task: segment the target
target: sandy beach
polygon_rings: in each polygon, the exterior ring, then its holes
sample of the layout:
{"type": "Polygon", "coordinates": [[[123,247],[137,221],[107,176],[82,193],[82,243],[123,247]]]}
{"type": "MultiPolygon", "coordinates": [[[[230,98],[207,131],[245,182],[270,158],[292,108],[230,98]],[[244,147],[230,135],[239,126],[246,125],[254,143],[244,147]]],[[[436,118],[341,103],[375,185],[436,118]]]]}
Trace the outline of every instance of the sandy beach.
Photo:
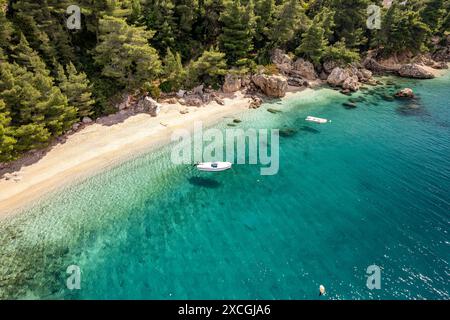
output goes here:
{"type": "Polygon", "coordinates": [[[31,164],[22,166],[19,170],[0,179],[0,218],[7,216],[32,203],[44,195],[69,183],[89,176],[105,168],[169,142],[174,130],[182,128],[191,129],[195,121],[202,121],[204,126],[211,125],[218,122],[225,117],[229,117],[248,109],[250,99],[244,97],[243,93],[238,92],[224,100],[225,104],[221,106],[214,101],[203,107],[186,107],[176,104],[164,104],[158,117],[152,117],[147,114],[136,114],[117,121],[114,117],[104,118],[67,137],[65,141],[54,146],[40,159],[31,164]],[[183,114],[179,112],[184,109],[188,109],[189,113],[183,114]]]}
{"type": "MultiPolygon", "coordinates": [[[[162,109],[158,117],[152,117],[148,114],[122,115],[118,113],[109,117],[105,117],[71,135],[64,141],[52,147],[40,158],[25,164],[13,172],[0,178],[0,218],[8,216],[29,205],[41,197],[67,184],[90,176],[110,166],[118,164],[132,157],[168,143],[174,130],[182,128],[191,129],[196,121],[202,121],[204,126],[211,126],[225,118],[238,114],[248,109],[251,99],[245,97],[243,93],[239,92],[224,97],[224,105],[220,105],[214,102],[202,107],[187,107],[177,104],[162,104],[162,109]],[[190,112],[184,115],[179,112],[187,108],[190,112]]],[[[284,99],[299,93],[306,94],[324,82],[316,80],[308,89],[289,86],[284,99]]],[[[426,68],[437,77],[441,76],[448,70],[438,70],[431,68],[426,68]]]]}

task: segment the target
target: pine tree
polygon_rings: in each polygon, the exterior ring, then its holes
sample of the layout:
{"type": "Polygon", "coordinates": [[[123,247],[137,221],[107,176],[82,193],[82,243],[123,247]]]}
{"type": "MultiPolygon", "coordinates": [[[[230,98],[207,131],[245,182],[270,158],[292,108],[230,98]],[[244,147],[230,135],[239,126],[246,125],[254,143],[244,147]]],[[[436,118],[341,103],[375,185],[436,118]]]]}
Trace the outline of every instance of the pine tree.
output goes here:
{"type": "Polygon", "coordinates": [[[371,1],[367,0],[331,0],[331,7],[335,12],[334,18],[335,26],[335,34],[337,39],[341,39],[345,38],[347,48],[353,48],[367,44],[367,39],[364,35],[364,30],[366,30],[367,8],[371,1]]]}
{"type": "Polygon", "coordinates": [[[14,147],[17,141],[14,137],[13,129],[10,125],[11,119],[8,112],[6,110],[6,106],[3,100],[0,100],[0,162],[5,162],[14,159],[14,147]]]}
{"type": "Polygon", "coordinates": [[[345,39],[337,42],[332,45],[327,47],[323,56],[324,61],[330,60],[328,61],[333,61],[341,65],[345,65],[350,63],[359,61],[360,57],[358,53],[355,49],[348,49],[346,46],[345,39]]]}
{"type": "Polygon", "coordinates": [[[17,140],[16,149],[23,151],[33,148],[47,141],[51,135],[56,136],[61,134],[71,126],[76,119],[76,109],[72,107],[68,106],[67,99],[55,85],[49,71],[46,69],[45,64],[40,58],[34,50],[27,46],[26,38],[22,37],[20,43],[14,50],[14,57],[16,62],[12,64],[3,60],[0,76],[0,97],[5,103],[8,111],[11,117],[11,123],[16,129],[14,130],[17,140]],[[31,137],[19,136],[26,133],[30,133],[31,137]],[[18,61],[21,65],[17,64],[18,61]]]}
{"type": "Polygon", "coordinates": [[[162,90],[166,92],[171,92],[179,90],[181,87],[185,77],[185,71],[182,66],[181,57],[179,53],[173,54],[169,47],[167,48],[167,52],[165,57],[163,61],[163,71],[164,81],[161,85],[162,90]]]}
{"type": "Polygon", "coordinates": [[[441,24],[441,27],[439,31],[442,35],[449,34],[450,32],[450,0],[447,0],[444,5],[444,11],[446,12],[442,18],[441,24]]]}
{"type": "Polygon", "coordinates": [[[109,78],[117,80],[120,84],[129,88],[137,87],[144,82],[154,80],[161,73],[161,63],[158,56],[157,51],[148,44],[148,40],[152,38],[154,32],[146,30],[144,27],[137,27],[128,25],[124,19],[106,16],[100,20],[100,28],[99,43],[96,47],[94,57],[96,64],[100,66],[102,75],[109,78]]]}
{"type": "Polygon", "coordinates": [[[420,12],[421,17],[423,22],[431,29],[433,33],[439,31],[441,26],[442,20],[444,16],[445,12],[444,5],[444,0],[428,0],[424,2],[423,8],[420,12]]]}
{"type": "Polygon", "coordinates": [[[23,33],[20,33],[20,41],[18,45],[14,47],[12,55],[11,55],[15,61],[15,62],[24,67],[28,70],[34,72],[40,72],[47,75],[50,73],[46,70],[46,66],[44,62],[37,52],[32,49],[23,33]]]}
{"type": "Polygon", "coordinates": [[[91,116],[93,113],[93,105],[95,102],[92,96],[91,87],[86,75],[84,72],[78,72],[71,61],[66,67],[66,73],[61,65],[59,65],[58,70],[58,76],[59,86],[61,90],[67,97],[69,105],[76,108],[79,119],[87,116],[91,116]]]}
{"type": "Polygon", "coordinates": [[[378,34],[378,39],[384,50],[386,55],[408,51],[415,53],[417,53],[424,50],[424,45],[427,38],[431,31],[427,25],[422,22],[419,12],[408,7],[401,6],[395,2],[394,2],[384,15],[383,20],[382,28],[378,34]]]}
{"type": "Polygon", "coordinates": [[[201,25],[200,29],[201,35],[201,39],[204,44],[208,46],[215,44],[217,40],[221,33],[220,15],[224,8],[224,0],[205,0],[203,5],[203,9],[201,19],[201,25]]]}
{"type": "Polygon", "coordinates": [[[255,23],[253,12],[253,2],[250,0],[246,6],[242,5],[240,0],[229,0],[225,2],[225,9],[221,14],[219,19],[223,26],[223,31],[219,38],[220,46],[225,54],[230,65],[235,65],[237,61],[248,58],[250,53],[253,49],[253,40],[255,23]]]}
{"type": "Polygon", "coordinates": [[[70,43],[70,34],[66,28],[65,23],[65,10],[67,7],[60,3],[60,0],[48,0],[44,1],[22,0],[22,1],[13,1],[12,6],[15,13],[14,18],[16,25],[25,35],[30,42],[30,46],[35,50],[42,54],[42,58],[48,65],[54,60],[65,62],[75,58],[73,46],[70,43]]]}
{"type": "Polygon", "coordinates": [[[176,42],[176,36],[175,31],[177,27],[174,20],[174,4],[172,0],[167,0],[163,1],[157,0],[147,0],[144,5],[145,23],[148,29],[155,30],[155,36],[151,40],[152,45],[161,52],[162,52],[168,48],[175,48],[176,42]]]}
{"type": "Polygon", "coordinates": [[[0,48],[6,49],[8,44],[11,39],[11,38],[13,31],[13,25],[6,17],[7,0],[0,0],[0,27],[1,25],[0,32],[0,48]]]}
{"type": "Polygon", "coordinates": [[[268,35],[269,35],[274,22],[275,6],[275,0],[255,0],[255,20],[256,24],[255,37],[256,48],[263,48],[268,41],[268,35]]]}
{"type": "Polygon", "coordinates": [[[277,6],[275,12],[275,16],[273,26],[269,32],[268,37],[270,41],[269,48],[282,47],[286,47],[287,43],[293,39],[297,33],[302,32],[302,30],[306,30],[308,20],[303,9],[300,4],[302,3],[297,0],[286,0],[285,2],[277,6]]]}
{"type": "Polygon", "coordinates": [[[196,33],[196,27],[198,14],[199,2],[203,0],[173,0],[174,4],[174,21],[176,25],[175,32],[176,45],[174,49],[181,54],[184,60],[189,60],[201,53],[202,51],[201,36],[196,33]]]}
{"type": "Polygon", "coordinates": [[[335,24],[334,20],[335,12],[333,9],[327,7],[323,7],[318,14],[318,22],[319,20],[324,31],[325,40],[332,41],[334,33],[335,24]]]}
{"type": "Polygon", "coordinates": [[[180,34],[186,34],[190,35],[191,31],[193,30],[193,26],[195,21],[196,13],[197,7],[198,9],[198,4],[197,0],[174,0],[175,7],[174,9],[177,22],[177,26],[178,26],[180,34]]]}
{"type": "Polygon", "coordinates": [[[202,55],[198,60],[194,61],[188,66],[187,73],[187,86],[190,87],[203,83],[218,88],[221,81],[223,77],[227,72],[227,65],[225,59],[225,54],[216,49],[212,48],[205,51],[202,55]]]}
{"type": "Polygon", "coordinates": [[[328,44],[328,42],[325,36],[325,31],[320,22],[318,21],[320,17],[318,15],[309,28],[308,31],[303,34],[302,41],[301,45],[296,49],[296,54],[301,55],[312,61],[315,65],[319,65],[328,44]]]}

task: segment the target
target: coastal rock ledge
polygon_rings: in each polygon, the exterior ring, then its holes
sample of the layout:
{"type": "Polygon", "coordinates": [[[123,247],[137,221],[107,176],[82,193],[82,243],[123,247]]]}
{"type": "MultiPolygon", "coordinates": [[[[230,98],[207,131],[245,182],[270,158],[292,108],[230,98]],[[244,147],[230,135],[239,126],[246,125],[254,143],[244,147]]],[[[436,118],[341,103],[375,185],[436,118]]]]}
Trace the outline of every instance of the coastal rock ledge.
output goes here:
{"type": "Polygon", "coordinates": [[[400,68],[398,72],[401,77],[415,78],[418,79],[430,79],[434,78],[434,75],[421,66],[416,64],[405,64],[400,68]]]}
{"type": "Polygon", "coordinates": [[[257,74],[252,76],[252,80],[254,84],[262,90],[264,94],[270,97],[280,98],[285,96],[288,86],[288,82],[286,78],[282,76],[278,75],[271,75],[257,74]]]}

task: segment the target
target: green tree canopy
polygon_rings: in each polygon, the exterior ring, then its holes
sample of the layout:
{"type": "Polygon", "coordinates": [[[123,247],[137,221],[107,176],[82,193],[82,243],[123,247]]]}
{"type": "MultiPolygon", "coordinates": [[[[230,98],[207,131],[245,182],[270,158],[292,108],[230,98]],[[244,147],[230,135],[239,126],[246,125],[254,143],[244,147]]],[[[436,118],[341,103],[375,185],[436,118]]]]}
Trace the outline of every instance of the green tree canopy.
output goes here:
{"type": "Polygon", "coordinates": [[[225,3],[225,9],[221,14],[219,20],[223,26],[222,33],[219,38],[220,46],[223,51],[226,55],[228,61],[232,66],[239,60],[249,58],[249,54],[253,49],[253,39],[255,31],[255,20],[253,12],[254,8],[252,0],[247,3],[247,5],[243,5],[240,0],[227,0],[225,3]]]}
{"type": "Polygon", "coordinates": [[[205,51],[197,60],[192,62],[188,67],[187,72],[187,83],[188,87],[192,87],[201,83],[202,83],[216,87],[218,87],[220,82],[223,77],[227,72],[227,65],[225,59],[225,54],[216,49],[212,48],[205,51]]]}
{"type": "Polygon", "coordinates": [[[114,79],[124,86],[135,87],[144,82],[154,80],[161,72],[161,63],[159,59],[157,51],[148,44],[148,40],[152,38],[155,32],[146,30],[145,27],[137,27],[128,25],[125,19],[107,16],[99,21],[99,42],[94,51],[94,57],[96,64],[100,66],[102,75],[106,77],[114,79]]]}

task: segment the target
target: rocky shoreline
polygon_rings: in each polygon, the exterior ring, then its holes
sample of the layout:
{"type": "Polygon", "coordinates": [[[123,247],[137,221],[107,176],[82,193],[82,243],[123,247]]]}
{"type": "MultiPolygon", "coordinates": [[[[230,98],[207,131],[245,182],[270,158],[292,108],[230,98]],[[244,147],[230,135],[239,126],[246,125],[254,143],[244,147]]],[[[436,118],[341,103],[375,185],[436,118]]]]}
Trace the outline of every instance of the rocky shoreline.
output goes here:
{"type": "MultiPolygon", "coordinates": [[[[163,107],[169,105],[175,105],[180,107],[179,114],[184,115],[190,112],[189,107],[203,107],[213,102],[223,106],[225,98],[232,98],[233,94],[241,91],[250,102],[248,108],[257,110],[265,100],[284,97],[288,91],[297,91],[302,89],[326,84],[343,94],[348,95],[359,90],[367,85],[371,86],[382,85],[374,76],[393,75],[407,78],[422,79],[431,79],[435,77],[435,71],[449,68],[448,63],[450,59],[450,34],[446,39],[445,45],[436,45],[434,52],[415,56],[409,53],[383,58],[380,50],[369,51],[361,63],[340,64],[333,61],[327,61],[318,67],[303,58],[295,58],[279,49],[275,49],[272,53],[271,58],[272,65],[275,69],[262,69],[253,74],[243,75],[229,73],[224,78],[224,83],[219,91],[202,85],[196,87],[191,90],[181,90],[173,93],[163,94],[157,99],[136,92],[123,94],[114,106],[116,113],[93,120],[89,117],[85,117],[62,136],[55,139],[48,147],[41,150],[33,150],[24,155],[21,159],[8,163],[0,163],[0,175],[10,172],[17,162],[23,163],[23,159],[40,157],[54,145],[65,142],[68,137],[94,123],[103,124],[114,122],[119,118],[124,118],[141,113],[149,114],[153,117],[157,117],[163,107]]],[[[414,94],[410,88],[404,88],[389,98],[414,98],[414,94]]],[[[348,102],[348,108],[354,107],[352,102],[348,102]]],[[[12,175],[6,178],[21,179],[12,175]]]]}
{"type": "MultiPolygon", "coordinates": [[[[327,84],[332,88],[340,89],[341,93],[348,95],[359,90],[365,85],[381,85],[373,76],[394,75],[407,78],[422,79],[431,79],[435,77],[433,70],[449,69],[448,63],[450,59],[450,35],[446,37],[444,45],[440,44],[439,39],[434,40],[435,47],[434,53],[423,54],[415,56],[410,53],[383,58],[382,50],[373,50],[368,52],[362,62],[346,64],[338,63],[334,61],[327,61],[318,67],[309,61],[299,58],[295,59],[290,55],[279,49],[272,50],[271,61],[276,70],[259,70],[256,74],[241,75],[230,73],[224,77],[224,83],[219,91],[202,85],[196,87],[191,90],[181,90],[173,93],[163,94],[157,99],[137,93],[130,93],[124,94],[115,106],[119,114],[128,114],[147,113],[156,118],[164,104],[185,106],[186,108],[180,110],[181,115],[189,112],[188,107],[202,107],[212,102],[223,105],[225,97],[241,90],[252,101],[248,107],[255,110],[267,99],[284,97],[287,91],[327,84]]],[[[93,122],[89,117],[84,117],[80,123],[76,123],[66,135],[73,134],[93,122]]],[[[106,116],[94,122],[101,123],[106,116]]]]}

